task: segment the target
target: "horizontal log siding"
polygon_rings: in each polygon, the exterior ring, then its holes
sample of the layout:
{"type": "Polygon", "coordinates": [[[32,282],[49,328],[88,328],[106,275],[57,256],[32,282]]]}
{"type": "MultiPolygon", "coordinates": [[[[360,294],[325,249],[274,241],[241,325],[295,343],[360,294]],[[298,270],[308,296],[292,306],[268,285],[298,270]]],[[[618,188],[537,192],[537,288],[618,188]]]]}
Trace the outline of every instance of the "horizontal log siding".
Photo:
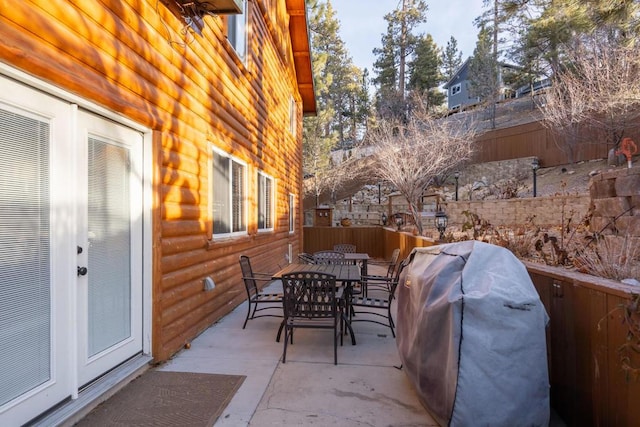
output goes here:
{"type": "Polygon", "coordinates": [[[0,0],[0,60],[154,129],[155,167],[154,175],[153,324],[153,355],[158,360],[164,360],[246,298],[238,262],[239,254],[251,255],[255,270],[272,271],[284,264],[290,243],[298,253],[301,243],[301,143],[301,113],[295,136],[289,132],[289,100],[293,95],[301,108],[289,46],[286,11],[280,10],[277,18],[265,25],[264,14],[249,1],[249,53],[245,67],[238,59],[224,34],[225,17],[207,15],[202,37],[191,34],[186,38],[181,34],[184,25],[157,0],[26,0],[17,2],[0,0]],[[236,238],[210,241],[209,186],[209,167],[211,144],[239,158],[248,164],[249,234],[236,238]],[[255,191],[255,177],[258,169],[274,177],[277,189],[275,232],[257,233],[255,191]],[[288,217],[289,192],[296,195],[296,233],[289,234],[288,217]],[[211,275],[218,286],[211,292],[203,292],[203,278],[211,275]],[[287,42],[287,50],[274,44],[287,42]]]}

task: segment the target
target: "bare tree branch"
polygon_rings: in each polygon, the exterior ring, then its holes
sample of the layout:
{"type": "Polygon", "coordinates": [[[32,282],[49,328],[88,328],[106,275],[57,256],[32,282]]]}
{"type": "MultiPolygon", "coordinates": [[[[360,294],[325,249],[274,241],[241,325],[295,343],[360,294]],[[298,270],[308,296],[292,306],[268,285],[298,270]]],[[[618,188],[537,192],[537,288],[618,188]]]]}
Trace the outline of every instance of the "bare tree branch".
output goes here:
{"type": "Polygon", "coordinates": [[[473,142],[478,128],[469,115],[461,114],[438,120],[424,111],[417,111],[407,123],[388,121],[381,122],[372,139],[377,162],[373,172],[378,179],[390,182],[407,199],[419,233],[422,234],[421,216],[418,207],[421,198],[426,189],[437,176],[444,174],[470,159],[473,153],[473,142]]]}
{"type": "Polygon", "coordinates": [[[625,45],[601,34],[595,33],[579,42],[569,57],[569,65],[553,77],[553,85],[546,94],[545,102],[541,109],[545,125],[564,138],[570,161],[575,161],[578,150],[585,139],[581,138],[587,128],[591,133],[603,135],[605,141],[609,147],[617,147],[621,140],[630,129],[637,126],[640,115],[640,48],[639,44],[625,45]]]}

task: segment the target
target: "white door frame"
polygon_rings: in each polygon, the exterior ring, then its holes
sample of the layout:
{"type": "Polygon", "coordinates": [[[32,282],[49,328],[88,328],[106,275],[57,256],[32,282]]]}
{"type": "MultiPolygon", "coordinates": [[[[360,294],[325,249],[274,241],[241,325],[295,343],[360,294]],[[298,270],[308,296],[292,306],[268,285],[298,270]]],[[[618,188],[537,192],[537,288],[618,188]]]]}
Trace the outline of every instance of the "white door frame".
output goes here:
{"type": "Polygon", "coordinates": [[[79,382],[81,386],[90,382],[118,364],[142,350],[142,313],[138,312],[142,305],[142,270],[140,262],[142,255],[142,208],[140,204],[142,194],[142,135],[136,131],[84,110],[77,110],[77,143],[74,149],[78,157],[76,184],[78,190],[76,196],[78,216],[76,220],[77,245],[84,250],[77,255],[79,266],[88,267],[88,274],[77,276],[78,326],[78,358],[79,382]],[[129,205],[129,237],[130,295],[129,316],[131,329],[129,337],[102,350],[97,354],[91,355],[87,354],[89,343],[89,308],[88,304],[89,290],[88,286],[92,279],[98,279],[97,273],[88,262],[88,257],[91,253],[91,239],[87,233],[89,225],[89,195],[88,179],[92,171],[87,169],[89,165],[88,156],[89,138],[94,138],[109,146],[126,151],[130,170],[127,175],[127,187],[130,192],[128,199],[129,205]]]}
{"type": "MultiPolygon", "coordinates": [[[[68,105],[73,112],[79,107],[137,131],[141,132],[143,137],[143,159],[142,236],[142,319],[142,353],[151,357],[152,317],[152,245],[153,163],[152,130],[149,128],[89,101],[3,63],[0,63],[0,77],[7,77],[57,98],[68,105]]],[[[74,368],[70,370],[70,386],[69,394],[73,399],[77,399],[79,386],[77,371],[77,338],[75,332],[69,331],[73,336],[67,341],[70,347],[68,363],[74,368]]],[[[68,307],[77,307],[77,287],[73,286],[71,290],[64,297],[68,307]]],[[[75,310],[70,310],[69,319],[70,324],[76,320],[75,310]]],[[[72,120],[71,127],[77,129],[77,123],[72,120]]],[[[76,140],[75,134],[72,140],[76,140]]],[[[75,247],[75,241],[71,246],[75,247]]]]}

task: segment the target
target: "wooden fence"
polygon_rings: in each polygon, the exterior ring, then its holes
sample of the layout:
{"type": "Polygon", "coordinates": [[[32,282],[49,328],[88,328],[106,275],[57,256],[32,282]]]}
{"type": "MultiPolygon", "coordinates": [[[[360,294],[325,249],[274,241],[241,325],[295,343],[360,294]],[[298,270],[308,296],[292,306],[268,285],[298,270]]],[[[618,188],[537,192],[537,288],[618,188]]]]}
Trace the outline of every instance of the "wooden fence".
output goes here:
{"type": "MultiPolygon", "coordinates": [[[[481,163],[534,156],[539,157],[542,167],[548,167],[571,163],[565,151],[561,148],[563,143],[558,137],[540,124],[540,122],[536,121],[511,127],[493,130],[481,135],[477,140],[477,153],[472,163],[481,163]]],[[[609,147],[605,144],[585,144],[580,145],[575,161],[598,159],[606,158],[609,147]]]]}
{"type": "Polygon", "coordinates": [[[390,228],[376,227],[313,227],[305,226],[303,234],[303,251],[308,253],[332,249],[335,244],[347,243],[356,245],[357,251],[368,253],[371,258],[386,259],[390,257],[392,252],[395,248],[400,248],[401,259],[407,257],[414,247],[430,246],[434,244],[433,240],[403,232],[399,233],[390,228]]]}
{"type": "MultiPolygon", "coordinates": [[[[630,356],[630,365],[640,368],[640,355],[632,351],[620,353],[621,346],[626,343],[630,325],[623,321],[624,307],[632,301],[631,287],[619,283],[561,269],[530,263],[525,263],[536,288],[551,319],[547,331],[547,340],[552,406],[568,426],[637,426],[640,421],[640,377],[635,377],[623,369],[623,357],[630,356]]],[[[635,316],[635,326],[637,334],[639,317],[635,316]]],[[[635,335],[636,345],[639,337],[635,335]]]]}

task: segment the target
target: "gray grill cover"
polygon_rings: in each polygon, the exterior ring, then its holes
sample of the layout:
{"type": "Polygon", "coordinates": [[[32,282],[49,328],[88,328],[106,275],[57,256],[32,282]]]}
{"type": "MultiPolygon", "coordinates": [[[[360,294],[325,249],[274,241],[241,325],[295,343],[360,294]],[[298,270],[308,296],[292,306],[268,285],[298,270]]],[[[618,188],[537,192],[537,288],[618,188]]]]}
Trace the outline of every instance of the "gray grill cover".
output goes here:
{"type": "Polygon", "coordinates": [[[523,264],[507,249],[477,241],[466,241],[457,243],[414,249],[410,256],[411,261],[403,271],[398,288],[397,345],[404,369],[417,390],[422,403],[440,425],[461,426],[548,426],[550,413],[545,330],[548,316],[523,264]]]}

